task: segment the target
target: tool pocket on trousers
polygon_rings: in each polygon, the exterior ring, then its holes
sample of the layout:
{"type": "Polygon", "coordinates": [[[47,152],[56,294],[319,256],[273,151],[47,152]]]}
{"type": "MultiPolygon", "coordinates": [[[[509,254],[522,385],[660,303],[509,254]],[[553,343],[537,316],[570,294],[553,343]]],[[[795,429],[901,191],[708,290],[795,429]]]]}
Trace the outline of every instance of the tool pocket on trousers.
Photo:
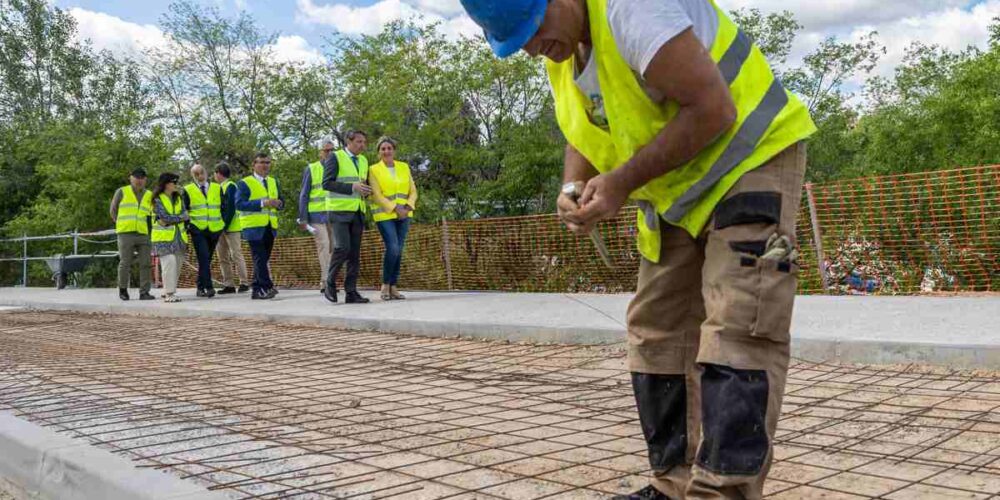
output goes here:
{"type": "Polygon", "coordinates": [[[767,338],[774,341],[787,343],[790,339],[790,326],[797,281],[798,265],[793,262],[758,259],[756,269],[758,273],[759,293],[757,304],[756,317],[752,335],[767,338]]]}

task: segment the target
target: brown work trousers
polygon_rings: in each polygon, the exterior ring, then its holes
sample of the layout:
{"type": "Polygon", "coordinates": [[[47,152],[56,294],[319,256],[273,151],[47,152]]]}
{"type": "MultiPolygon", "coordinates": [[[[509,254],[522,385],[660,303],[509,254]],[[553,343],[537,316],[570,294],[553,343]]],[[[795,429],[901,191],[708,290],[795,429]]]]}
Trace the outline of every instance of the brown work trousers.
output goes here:
{"type": "Polygon", "coordinates": [[[786,235],[793,244],[806,162],[805,144],[791,146],[764,165],[744,175],[720,203],[702,234],[696,239],[677,227],[661,223],[662,250],[659,264],[643,260],[640,267],[637,292],[628,309],[628,361],[653,475],[651,484],[672,499],[762,498],[763,484],[772,460],[772,444],[781,406],[789,360],[790,325],[799,266],[791,260],[760,259],[772,234],[786,235]]]}

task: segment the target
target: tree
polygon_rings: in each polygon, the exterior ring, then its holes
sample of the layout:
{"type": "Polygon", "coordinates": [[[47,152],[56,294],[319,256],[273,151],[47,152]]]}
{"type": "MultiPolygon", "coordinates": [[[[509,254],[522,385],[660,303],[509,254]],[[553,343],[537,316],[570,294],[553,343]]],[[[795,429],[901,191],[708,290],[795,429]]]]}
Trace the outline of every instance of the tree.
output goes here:
{"type": "Polygon", "coordinates": [[[772,65],[776,74],[782,74],[796,36],[803,26],[798,23],[790,11],[783,11],[769,14],[765,16],[757,7],[748,9],[739,9],[730,13],[734,21],[754,42],[772,65]]]}

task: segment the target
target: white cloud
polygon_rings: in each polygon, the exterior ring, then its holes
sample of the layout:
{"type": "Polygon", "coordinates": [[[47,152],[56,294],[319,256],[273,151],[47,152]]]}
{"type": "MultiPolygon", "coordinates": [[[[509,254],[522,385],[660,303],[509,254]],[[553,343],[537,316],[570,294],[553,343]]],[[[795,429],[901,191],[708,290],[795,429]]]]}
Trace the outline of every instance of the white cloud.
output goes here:
{"type": "Polygon", "coordinates": [[[280,62],[299,62],[311,65],[323,64],[325,60],[324,56],[306,40],[300,36],[295,35],[293,36],[280,36],[276,41],[273,47],[275,61],[280,62]]]}
{"type": "Polygon", "coordinates": [[[994,18],[1000,16],[1000,0],[988,0],[968,10],[957,8],[947,8],[917,16],[907,17],[886,23],[857,26],[852,30],[849,39],[856,40],[873,30],[879,31],[879,40],[886,47],[887,52],[877,69],[877,73],[884,76],[891,75],[895,67],[901,62],[907,48],[917,41],[929,45],[938,45],[953,51],[961,51],[971,45],[985,48],[989,39],[988,27],[994,18]]]}
{"type": "Polygon", "coordinates": [[[952,8],[959,8],[969,4],[969,0],[838,0],[833,2],[810,0],[722,0],[721,7],[731,10],[742,8],[758,8],[764,12],[791,11],[807,31],[822,31],[840,28],[848,28],[861,24],[874,24],[888,22],[928,12],[952,8]]]}
{"type": "Polygon", "coordinates": [[[410,20],[423,24],[440,23],[445,34],[452,37],[476,35],[482,32],[470,18],[462,13],[461,4],[456,0],[382,0],[367,6],[357,7],[339,3],[318,5],[312,0],[297,0],[297,20],[301,23],[327,25],[336,28],[339,32],[350,35],[371,35],[379,33],[385,24],[399,20],[410,20]]]}
{"type": "Polygon", "coordinates": [[[143,25],[132,23],[110,15],[78,8],[73,8],[68,11],[76,19],[78,26],[78,38],[82,40],[89,39],[97,50],[108,50],[116,54],[137,58],[142,57],[143,50],[150,48],[165,46],[168,42],[162,31],[154,25],[143,25]]]}

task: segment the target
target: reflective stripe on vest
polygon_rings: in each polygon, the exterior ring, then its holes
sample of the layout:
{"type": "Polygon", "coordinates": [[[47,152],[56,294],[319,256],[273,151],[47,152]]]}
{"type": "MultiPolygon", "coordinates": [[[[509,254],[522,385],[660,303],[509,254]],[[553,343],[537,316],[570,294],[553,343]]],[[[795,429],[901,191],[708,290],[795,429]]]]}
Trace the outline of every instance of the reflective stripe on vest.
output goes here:
{"type": "MultiPolygon", "coordinates": [[[[732,128],[685,165],[655,179],[633,192],[630,198],[643,201],[637,221],[639,232],[638,243],[640,251],[647,260],[658,262],[660,253],[659,223],[661,219],[684,229],[693,236],[700,234],[718,203],[743,174],[762,165],[784,150],[814,133],[816,129],[805,106],[794,96],[786,91],[774,76],[764,55],[712,0],[703,0],[711,3],[720,21],[710,53],[730,89],[737,111],[737,120],[732,128]]],[[[679,109],[676,102],[656,103],[651,100],[616,47],[607,18],[607,0],[587,0],[591,37],[601,91],[609,126],[607,131],[592,124],[587,113],[592,101],[575,85],[574,59],[561,63],[545,62],[556,103],[557,120],[567,140],[601,172],[608,172],[624,164],[655,138],[676,115],[679,109]]]]}
{"type": "MultiPolygon", "coordinates": [[[[257,212],[243,211],[239,213],[243,230],[270,226],[276,229],[278,225],[277,210],[271,207],[262,207],[261,211],[257,212]]],[[[276,181],[270,176],[266,177],[267,189],[265,189],[262,183],[253,176],[249,176],[240,181],[248,186],[250,193],[249,201],[260,203],[261,200],[268,199],[278,199],[278,193],[276,181]]]]}
{"type": "MultiPolygon", "coordinates": [[[[346,150],[339,150],[335,153],[338,161],[338,175],[335,181],[343,183],[351,183],[362,182],[368,178],[368,162],[364,156],[358,156],[358,164],[357,169],[346,150]]],[[[340,212],[353,212],[366,209],[367,205],[359,194],[353,193],[348,195],[330,192],[328,196],[328,210],[340,212]]]]}
{"type": "MultiPolygon", "coordinates": [[[[185,223],[181,222],[175,225],[163,226],[158,222],[154,224],[151,239],[152,243],[168,243],[173,241],[179,231],[184,244],[189,242],[189,238],[186,229],[185,223]]],[[[158,198],[167,214],[176,216],[182,213],[183,205],[183,201],[179,195],[174,203],[166,193],[161,193],[158,198]]]]}
{"type": "Polygon", "coordinates": [[[323,188],[322,184],[324,173],[324,168],[320,162],[316,162],[307,166],[310,170],[311,189],[309,194],[308,213],[318,213],[330,211],[329,193],[323,188]]]}
{"type": "Polygon", "coordinates": [[[197,184],[192,183],[184,186],[190,200],[189,212],[191,224],[200,230],[208,230],[212,232],[221,232],[225,227],[221,212],[221,194],[222,190],[219,184],[213,182],[208,184],[207,197],[203,195],[200,188],[197,184]]]}
{"type": "MultiPolygon", "coordinates": [[[[225,229],[228,233],[240,232],[242,228],[239,215],[235,213],[229,224],[225,229]]],[[[233,181],[228,179],[221,184],[222,196],[225,198],[230,187],[236,187],[236,183],[233,181]]],[[[234,198],[234,204],[235,202],[235,196],[234,198]]]]}
{"type": "Polygon", "coordinates": [[[143,191],[141,204],[137,199],[130,184],[121,188],[122,198],[118,206],[115,229],[117,233],[128,233],[149,234],[149,229],[147,223],[147,219],[152,213],[152,193],[147,190],[143,191]]]}
{"type": "MultiPolygon", "coordinates": [[[[408,163],[394,160],[395,176],[389,171],[388,165],[381,161],[370,167],[370,175],[374,177],[379,186],[382,195],[387,199],[394,202],[398,207],[408,204],[411,173],[408,163]]],[[[369,202],[374,222],[398,219],[395,210],[387,211],[372,198],[369,202]]]]}

